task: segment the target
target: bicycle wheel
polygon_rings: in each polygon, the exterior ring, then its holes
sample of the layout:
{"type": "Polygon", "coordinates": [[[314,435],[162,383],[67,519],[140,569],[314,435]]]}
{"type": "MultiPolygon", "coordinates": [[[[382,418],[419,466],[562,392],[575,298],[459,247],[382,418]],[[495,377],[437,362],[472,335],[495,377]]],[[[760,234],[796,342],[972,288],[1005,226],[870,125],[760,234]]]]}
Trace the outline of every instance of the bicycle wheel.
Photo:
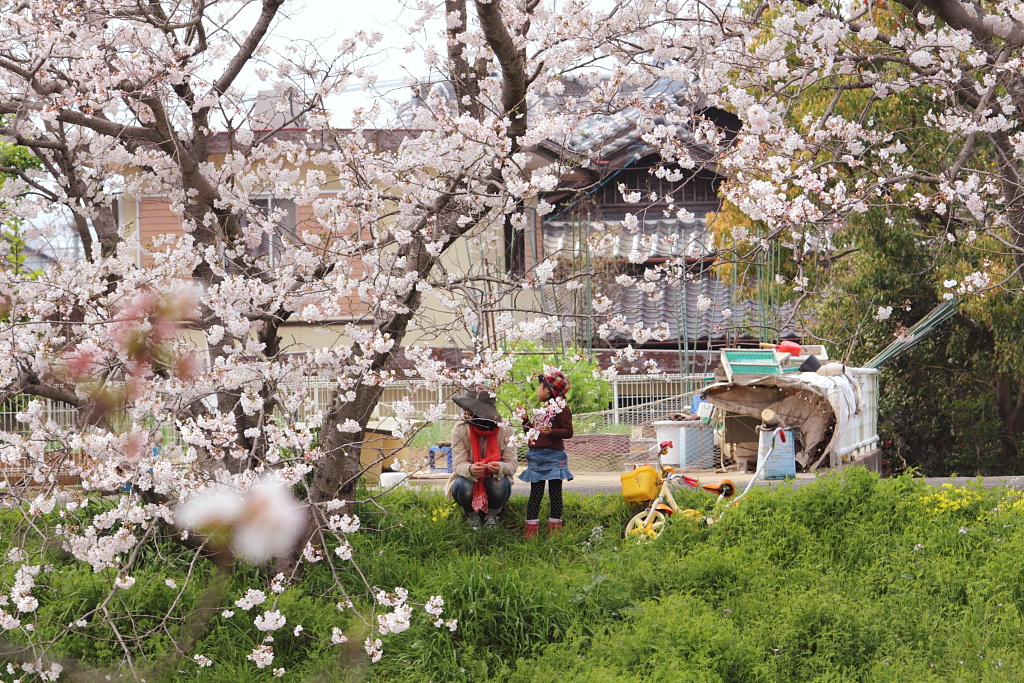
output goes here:
{"type": "Polygon", "coordinates": [[[655,511],[649,525],[645,525],[645,521],[650,513],[649,510],[644,510],[631,517],[626,523],[623,529],[622,536],[624,539],[642,542],[652,540],[660,535],[666,523],[667,519],[666,515],[660,511],[655,511]]]}

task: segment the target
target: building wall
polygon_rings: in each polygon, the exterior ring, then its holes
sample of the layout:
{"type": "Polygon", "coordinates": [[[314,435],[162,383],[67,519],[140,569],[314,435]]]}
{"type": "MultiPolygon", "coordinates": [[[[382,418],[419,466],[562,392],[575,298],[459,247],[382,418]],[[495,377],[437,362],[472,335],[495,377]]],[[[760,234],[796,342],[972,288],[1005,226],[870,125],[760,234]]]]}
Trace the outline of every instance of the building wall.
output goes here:
{"type": "MultiPolygon", "coordinates": [[[[460,300],[460,307],[454,310],[443,305],[436,295],[428,293],[423,296],[422,306],[403,343],[440,347],[473,348],[476,335],[482,337],[486,346],[495,346],[498,342],[493,328],[494,316],[487,316],[477,325],[467,324],[464,307],[476,307],[467,300],[460,300]]],[[[369,325],[368,305],[353,294],[342,302],[342,318],[314,324],[304,322],[300,316],[294,316],[281,329],[283,348],[289,353],[350,343],[342,331],[346,321],[369,325]]],[[[124,221],[138,230],[141,247],[137,262],[144,267],[153,263],[153,258],[149,252],[156,238],[165,235],[184,235],[180,215],[173,213],[167,197],[145,196],[140,199],[126,198],[124,205],[124,221]]],[[[481,236],[475,235],[456,241],[441,258],[441,268],[435,268],[433,277],[438,278],[448,274],[460,275],[492,273],[503,264],[500,240],[491,244],[481,236]]],[[[326,230],[317,219],[313,205],[296,206],[296,230],[326,230]]],[[[535,295],[530,292],[518,292],[513,299],[506,296],[505,307],[517,305],[525,309],[538,308],[534,303],[535,295]]],[[[361,279],[365,268],[359,259],[353,259],[351,277],[361,279]]],[[[535,265],[537,250],[527,249],[527,269],[535,265]]],[[[329,190],[320,196],[326,199],[333,195],[329,190]]],[[[494,295],[484,291],[484,296],[494,295]]]]}
{"type": "Polygon", "coordinates": [[[155,239],[164,235],[181,235],[185,233],[182,227],[180,217],[171,210],[170,201],[164,197],[158,197],[146,196],[137,201],[138,211],[136,217],[140,244],[142,248],[138,262],[144,267],[152,265],[152,257],[149,253],[155,239]]]}

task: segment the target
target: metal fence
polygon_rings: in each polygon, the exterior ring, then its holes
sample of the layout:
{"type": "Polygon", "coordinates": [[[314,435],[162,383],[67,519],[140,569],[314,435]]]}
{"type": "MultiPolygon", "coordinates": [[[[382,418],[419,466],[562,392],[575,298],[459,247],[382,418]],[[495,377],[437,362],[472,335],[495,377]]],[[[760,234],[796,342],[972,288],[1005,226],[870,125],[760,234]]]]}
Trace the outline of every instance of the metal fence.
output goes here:
{"type": "MultiPolygon", "coordinates": [[[[41,411],[41,418],[44,424],[52,425],[55,431],[74,427],[78,422],[78,413],[77,409],[63,402],[37,398],[19,394],[0,403],[0,433],[11,433],[20,434],[28,431],[24,422],[18,419],[19,414],[26,413],[30,408],[41,411]],[[39,401],[35,406],[31,405],[33,401],[39,401]]],[[[48,463],[52,466],[51,471],[58,474],[52,475],[61,483],[67,483],[74,478],[67,473],[75,471],[83,465],[83,459],[80,452],[71,452],[58,455],[48,463]]],[[[23,458],[18,462],[5,461],[0,464],[0,481],[21,479],[39,463],[23,458]]]]}
{"type": "MultiPolygon", "coordinates": [[[[681,419],[693,407],[693,398],[714,380],[706,375],[623,375],[612,380],[613,403],[606,411],[574,415],[574,437],[565,444],[573,472],[619,472],[630,468],[631,464],[656,461],[659,441],[674,441],[668,461],[689,470],[719,469],[731,464],[731,459],[749,458],[750,453],[721,448],[717,425],[681,419]]],[[[407,461],[414,468],[430,466],[428,447],[444,441],[460,411],[450,399],[462,389],[450,386],[430,386],[423,380],[407,379],[386,386],[369,425],[380,433],[401,406],[407,418],[419,424],[411,440],[398,440],[388,455],[407,461]],[[425,415],[438,415],[438,405],[441,417],[428,425],[425,415]]],[[[875,447],[877,440],[877,371],[850,369],[859,389],[861,406],[855,418],[839,437],[830,465],[835,466],[875,447]]],[[[44,422],[52,423],[56,430],[73,429],[78,422],[77,410],[65,403],[21,395],[0,403],[0,433],[27,434],[27,425],[17,415],[31,409],[41,411],[44,422]]],[[[305,382],[306,402],[295,418],[304,419],[308,411],[326,411],[337,385],[331,378],[311,378],[305,382]]],[[[0,479],[20,479],[38,463],[8,460],[0,463],[0,479]]],[[[151,425],[160,428],[163,445],[182,445],[175,425],[151,425]]],[[[54,470],[75,470],[77,455],[55,449],[53,458],[64,458],[54,470]]]]}
{"type": "MultiPolygon", "coordinates": [[[[575,436],[566,448],[579,471],[621,471],[629,461],[644,461],[655,444],[655,431],[651,423],[683,412],[690,407],[693,395],[709,383],[710,378],[700,375],[665,374],[660,376],[646,375],[621,376],[612,380],[613,402],[608,410],[575,416],[575,436]]],[[[410,420],[422,420],[440,404],[444,421],[453,421],[461,412],[450,399],[462,389],[450,386],[430,386],[423,380],[410,379],[394,382],[385,388],[372,419],[380,422],[395,416],[398,405],[411,406],[410,420]]],[[[21,395],[0,404],[0,432],[25,433],[27,426],[16,418],[19,413],[28,410],[30,402],[38,401],[46,419],[60,428],[71,428],[78,423],[77,409],[61,402],[21,395]]],[[[337,384],[331,378],[309,378],[305,384],[307,400],[296,418],[303,419],[310,410],[327,410],[337,384]]],[[[0,464],[0,475],[11,477],[28,470],[32,464],[27,462],[0,464]]],[[[176,428],[172,425],[161,425],[163,444],[180,443],[176,428]]],[[[415,454],[409,453],[410,459],[415,460],[415,454]]]]}
{"type": "Polygon", "coordinates": [[[27,411],[32,400],[39,400],[45,422],[53,423],[59,427],[64,428],[70,427],[76,424],[78,419],[77,409],[63,402],[40,399],[24,395],[18,395],[12,397],[0,404],[0,432],[12,432],[17,433],[23,431],[24,426],[17,418],[18,414],[27,411]]]}
{"type": "MultiPolygon", "coordinates": [[[[660,402],[694,394],[712,382],[715,378],[704,375],[665,374],[661,375],[622,375],[611,380],[613,398],[608,410],[612,422],[638,425],[650,419],[658,419],[649,411],[661,409],[655,406],[660,402]],[[641,406],[651,404],[646,413],[641,406]]],[[[460,412],[451,400],[452,396],[460,393],[460,389],[449,386],[431,388],[422,380],[411,379],[394,382],[385,388],[377,409],[377,417],[383,418],[395,416],[394,404],[408,400],[415,409],[414,417],[421,418],[436,404],[444,404],[444,416],[457,416],[460,412]]],[[[336,384],[327,378],[310,378],[307,382],[307,392],[313,398],[316,410],[326,410],[336,384]]]]}

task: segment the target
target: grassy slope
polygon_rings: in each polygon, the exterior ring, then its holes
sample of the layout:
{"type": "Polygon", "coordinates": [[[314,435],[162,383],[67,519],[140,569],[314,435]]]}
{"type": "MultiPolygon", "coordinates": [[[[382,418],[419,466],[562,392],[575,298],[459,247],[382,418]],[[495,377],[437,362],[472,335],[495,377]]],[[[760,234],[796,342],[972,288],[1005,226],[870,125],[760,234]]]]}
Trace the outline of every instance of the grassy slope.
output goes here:
{"type": "MultiPolygon", "coordinates": [[[[413,544],[404,551],[409,563],[392,564],[394,580],[445,595],[464,627],[447,643],[433,643],[425,630],[391,646],[392,660],[374,670],[378,680],[479,680],[483,675],[514,681],[626,681],[995,680],[1024,680],[1024,661],[1019,654],[1024,625],[1020,611],[1024,582],[1019,563],[1024,545],[1020,496],[974,490],[936,492],[911,479],[880,481],[864,471],[853,471],[798,490],[759,491],[709,531],[675,523],[658,542],[642,547],[624,547],[613,532],[591,546],[584,545],[596,520],[616,527],[626,515],[614,498],[574,499],[567,505],[570,531],[557,541],[523,542],[501,532],[481,537],[479,546],[467,546],[461,531],[437,533],[437,543],[413,544]]],[[[695,493],[689,504],[702,502],[695,493]]]]}
{"type": "MultiPolygon", "coordinates": [[[[514,499],[503,528],[470,533],[449,503],[434,494],[404,493],[390,498],[388,515],[361,510],[365,528],[353,539],[362,569],[381,587],[405,586],[418,603],[438,594],[445,598],[445,617],[460,620],[457,632],[434,628],[419,609],[408,632],[385,637],[385,658],[375,665],[338,660],[338,650],[309,637],[329,638],[332,626],[342,626],[358,641],[359,623],[338,612],[320,564],[314,567],[304,583],[285,592],[279,605],[289,624],[275,634],[276,666],[284,666],[293,680],[336,680],[342,668],[378,681],[687,681],[1024,680],[1024,642],[1023,505],[1018,494],[972,490],[935,491],[910,478],[883,481],[856,470],[800,489],[758,490],[709,530],[675,522],[657,542],[639,547],[623,545],[617,534],[629,512],[615,496],[567,497],[565,531],[557,538],[522,539],[519,535],[525,499],[514,499]],[[306,630],[295,638],[290,629],[301,622],[306,630]]],[[[198,670],[189,660],[153,668],[149,680],[270,680],[270,670],[257,671],[244,657],[259,639],[249,616],[239,610],[231,620],[218,617],[189,654],[201,652],[215,661],[214,668],[198,670]]],[[[66,566],[39,578],[54,591],[40,590],[40,623],[65,624],[73,602],[83,604],[106,577],[66,566]]],[[[149,577],[140,573],[133,606],[155,615],[174,593],[163,584],[162,562],[149,577]]],[[[115,654],[110,644],[81,637],[64,646],[70,653],[98,667],[115,654]]],[[[247,587],[262,587],[254,570],[233,576],[226,594],[231,602],[247,587]]],[[[685,505],[707,505],[709,497],[684,492],[685,505]]],[[[159,637],[152,645],[154,656],[167,650],[159,637]]],[[[343,654],[358,660],[358,643],[343,654]]],[[[199,603],[198,590],[187,599],[199,603]]]]}

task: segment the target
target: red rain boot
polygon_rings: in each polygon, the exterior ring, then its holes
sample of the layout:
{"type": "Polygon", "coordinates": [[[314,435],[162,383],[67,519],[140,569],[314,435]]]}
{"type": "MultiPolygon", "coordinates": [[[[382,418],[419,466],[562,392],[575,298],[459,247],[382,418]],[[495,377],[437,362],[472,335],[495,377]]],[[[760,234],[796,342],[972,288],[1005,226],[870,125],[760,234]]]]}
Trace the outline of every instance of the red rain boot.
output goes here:
{"type": "Polygon", "coordinates": [[[537,535],[539,531],[539,521],[526,521],[523,536],[529,538],[537,535]]]}
{"type": "Polygon", "coordinates": [[[558,534],[562,530],[563,526],[562,520],[549,520],[547,527],[547,532],[549,536],[558,534]]]}

